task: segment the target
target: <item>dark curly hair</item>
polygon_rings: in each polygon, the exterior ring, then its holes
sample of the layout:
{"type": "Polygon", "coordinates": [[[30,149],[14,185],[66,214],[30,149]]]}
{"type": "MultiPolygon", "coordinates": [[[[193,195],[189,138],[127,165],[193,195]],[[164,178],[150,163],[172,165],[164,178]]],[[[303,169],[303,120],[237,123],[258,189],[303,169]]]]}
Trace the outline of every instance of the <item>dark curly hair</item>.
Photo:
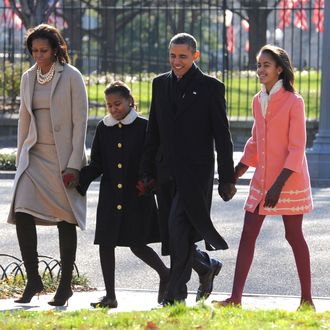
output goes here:
{"type": "Polygon", "coordinates": [[[44,39],[48,40],[51,47],[55,52],[56,59],[63,65],[70,62],[70,59],[68,53],[67,44],[63,37],[58,29],[50,25],[46,24],[41,24],[37,26],[29,29],[28,29],[26,33],[26,46],[30,54],[32,55],[32,44],[33,40],[40,39],[44,39]]]}

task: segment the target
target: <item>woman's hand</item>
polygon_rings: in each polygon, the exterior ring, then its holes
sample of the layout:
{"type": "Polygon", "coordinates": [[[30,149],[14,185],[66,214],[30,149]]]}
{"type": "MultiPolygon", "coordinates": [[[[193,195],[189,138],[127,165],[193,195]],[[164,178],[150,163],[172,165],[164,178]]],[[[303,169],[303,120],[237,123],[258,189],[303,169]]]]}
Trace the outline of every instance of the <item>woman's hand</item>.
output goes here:
{"type": "Polygon", "coordinates": [[[69,188],[74,188],[78,185],[79,181],[79,170],[71,168],[66,168],[62,173],[62,179],[65,187],[71,189],[69,188]]]}

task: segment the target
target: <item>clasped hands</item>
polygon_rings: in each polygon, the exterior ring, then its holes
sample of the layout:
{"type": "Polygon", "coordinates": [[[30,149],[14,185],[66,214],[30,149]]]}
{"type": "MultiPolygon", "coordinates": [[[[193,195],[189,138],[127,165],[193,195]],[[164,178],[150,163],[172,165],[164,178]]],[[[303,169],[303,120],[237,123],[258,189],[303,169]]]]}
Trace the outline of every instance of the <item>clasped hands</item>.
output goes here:
{"type": "Polygon", "coordinates": [[[138,190],[138,196],[147,196],[151,195],[155,192],[155,188],[156,180],[152,178],[147,176],[145,177],[144,177],[137,182],[136,187],[138,190]]]}
{"type": "MultiPolygon", "coordinates": [[[[234,183],[219,183],[218,190],[218,192],[221,198],[226,202],[232,199],[235,194],[236,194],[237,190],[234,183]]],[[[247,170],[248,166],[240,162],[236,165],[236,166],[234,170],[234,177],[235,183],[237,182],[238,178],[242,176],[247,170]]]]}
{"type": "Polygon", "coordinates": [[[66,168],[62,173],[62,179],[65,187],[71,189],[69,188],[74,188],[78,185],[79,181],[79,170],[71,168],[66,168]]]}
{"type": "Polygon", "coordinates": [[[218,188],[218,192],[221,198],[226,202],[232,199],[234,195],[235,195],[237,190],[234,183],[219,183],[218,188]]]}

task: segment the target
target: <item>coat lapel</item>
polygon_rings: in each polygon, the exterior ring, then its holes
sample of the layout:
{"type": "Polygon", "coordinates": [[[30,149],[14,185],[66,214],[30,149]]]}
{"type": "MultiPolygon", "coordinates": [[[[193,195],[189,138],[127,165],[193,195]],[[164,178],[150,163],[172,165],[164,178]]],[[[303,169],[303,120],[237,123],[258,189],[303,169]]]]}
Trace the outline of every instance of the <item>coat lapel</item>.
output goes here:
{"type": "Polygon", "coordinates": [[[192,78],[191,77],[192,81],[189,84],[186,89],[186,91],[182,97],[182,98],[178,105],[178,110],[176,114],[176,117],[182,115],[191,105],[195,103],[197,97],[200,92],[200,87],[201,79],[203,75],[203,74],[198,67],[196,70],[196,72],[192,78]]]}
{"type": "Polygon", "coordinates": [[[35,81],[36,79],[37,66],[35,63],[30,69],[28,75],[28,92],[26,95],[26,101],[27,109],[32,115],[32,102],[34,90],[35,81]]]}
{"type": "Polygon", "coordinates": [[[50,98],[52,99],[53,94],[59,80],[61,76],[62,71],[64,70],[64,66],[62,65],[58,62],[56,62],[55,73],[53,78],[51,90],[51,94],[50,98]]]}
{"type": "Polygon", "coordinates": [[[165,108],[165,114],[164,119],[166,119],[170,118],[171,120],[174,119],[174,112],[172,108],[172,104],[173,104],[171,88],[172,88],[172,72],[169,72],[164,82],[164,93],[159,94],[163,96],[162,102],[163,108],[164,110],[165,108]]]}

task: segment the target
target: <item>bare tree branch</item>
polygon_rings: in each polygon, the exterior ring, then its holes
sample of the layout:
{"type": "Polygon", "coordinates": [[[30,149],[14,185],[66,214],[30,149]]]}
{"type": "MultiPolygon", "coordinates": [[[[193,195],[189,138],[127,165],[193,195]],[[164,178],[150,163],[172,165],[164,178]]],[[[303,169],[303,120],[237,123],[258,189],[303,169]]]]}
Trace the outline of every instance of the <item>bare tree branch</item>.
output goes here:
{"type": "Polygon", "coordinates": [[[45,16],[48,20],[48,18],[52,13],[56,11],[56,6],[59,1],[60,0],[54,0],[53,4],[50,6],[48,6],[48,8],[45,13],[45,16]]]}
{"type": "Polygon", "coordinates": [[[29,15],[30,17],[32,15],[29,7],[26,1],[24,0],[21,1],[21,9],[18,8],[16,4],[17,1],[11,0],[9,0],[9,2],[16,15],[20,18],[23,23],[24,26],[26,27],[28,23],[29,19],[29,15]]]}

